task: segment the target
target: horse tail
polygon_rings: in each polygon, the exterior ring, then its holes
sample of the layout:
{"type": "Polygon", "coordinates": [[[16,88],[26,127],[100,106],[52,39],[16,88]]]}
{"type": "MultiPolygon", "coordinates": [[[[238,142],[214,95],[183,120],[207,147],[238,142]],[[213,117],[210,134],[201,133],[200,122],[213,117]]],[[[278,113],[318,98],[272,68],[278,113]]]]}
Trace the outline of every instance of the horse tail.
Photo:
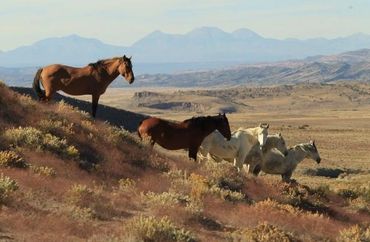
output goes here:
{"type": "Polygon", "coordinates": [[[138,125],[137,132],[138,135],[141,140],[142,140],[142,137],[140,131],[140,127],[142,124],[144,120],[141,120],[138,125]]]}
{"type": "Polygon", "coordinates": [[[43,68],[39,68],[37,71],[37,72],[34,78],[33,85],[33,89],[39,98],[40,99],[44,99],[45,97],[45,93],[41,90],[40,85],[41,72],[43,71],[43,68]]]}

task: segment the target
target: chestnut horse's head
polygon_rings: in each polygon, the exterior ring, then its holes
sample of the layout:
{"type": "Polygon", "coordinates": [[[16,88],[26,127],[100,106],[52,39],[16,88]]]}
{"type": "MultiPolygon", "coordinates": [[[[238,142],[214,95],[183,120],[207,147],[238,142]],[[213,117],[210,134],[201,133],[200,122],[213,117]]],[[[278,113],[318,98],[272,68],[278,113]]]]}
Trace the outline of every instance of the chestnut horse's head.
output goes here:
{"type": "Polygon", "coordinates": [[[132,68],[131,57],[128,58],[124,55],[121,59],[121,63],[118,68],[119,73],[131,84],[133,83],[135,78],[134,79],[134,74],[132,68]]]}
{"type": "Polygon", "coordinates": [[[225,114],[219,114],[216,118],[217,122],[216,123],[216,129],[228,140],[232,139],[231,138],[231,133],[229,123],[227,118],[225,114]]]}

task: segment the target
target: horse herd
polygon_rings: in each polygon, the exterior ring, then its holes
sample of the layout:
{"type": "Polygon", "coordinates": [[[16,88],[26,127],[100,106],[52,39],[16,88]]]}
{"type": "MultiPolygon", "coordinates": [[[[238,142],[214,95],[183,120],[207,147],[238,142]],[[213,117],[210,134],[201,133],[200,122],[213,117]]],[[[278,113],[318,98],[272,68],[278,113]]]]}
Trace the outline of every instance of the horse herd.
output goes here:
{"type": "MultiPolygon", "coordinates": [[[[288,149],[281,134],[268,135],[269,124],[262,124],[254,128],[240,128],[231,132],[228,120],[225,114],[220,114],[215,116],[195,117],[179,122],[168,121],[154,117],[147,118],[140,123],[137,130],[140,138],[149,140],[152,147],[156,143],[169,150],[188,149],[190,158],[196,160],[202,160],[206,159],[218,162],[225,160],[233,163],[240,172],[243,168],[247,173],[257,175],[262,171],[269,174],[281,174],[283,181],[289,182],[292,174],[299,162],[306,158],[310,158],[320,163],[321,159],[314,141],[296,145],[288,149]]],[[[112,81],[121,74],[131,85],[134,81],[131,59],[124,56],[99,61],[80,68],[57,64],[51,65],[38,69],[33,82],[33,88],[41,101],[49,101],[54,93],[60,90],[71,95],[92,95],[92,116],[95,117],[99,99],[112,81]],[[40,86],[40,82],[44,88],[44,92],[40,86]]]]}
{"type": "Polygon", "coordinates": [[[308,143],[298,144],[288,149],[281,133],[269,135],[268,132],[269,124],[261,124],[257,127],[253,128],[239,128],[231,133],[228,120],[225,114],[220,114],[215,116],[195,117],[179,122],[168,121],[154,117],[147,118],[141,122],[137,130],[139,137],[143,140],[147,138],[152,146],[156,143],[165,148],[170,150],[185,149],[189,150],[189,158],[196,160],[198,158],[202,160],[206,159],[218,162],[225,160],[234,164],[240,172],[243,168],[246,172],[257,176],[262,171],[268,174],[277,174],[281,175],[283,181],[289,182],[293,172],[299,163],[306,158],[310,158],[320,164],[321,159],[314,141],[308,143]]]}

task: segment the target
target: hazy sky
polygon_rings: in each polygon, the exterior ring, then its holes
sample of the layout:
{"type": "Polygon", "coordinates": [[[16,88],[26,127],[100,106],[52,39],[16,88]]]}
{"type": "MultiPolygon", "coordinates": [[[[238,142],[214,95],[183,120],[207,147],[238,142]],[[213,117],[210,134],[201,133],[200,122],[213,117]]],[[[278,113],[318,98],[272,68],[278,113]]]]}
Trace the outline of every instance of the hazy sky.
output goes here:
{"type": "Polygon", "coordinates": [[[87,37],[94,37],[111,44],[127,46],[151,32],[155,30],[172,33],[185,33],[197,27],[206,26],[214,26],[230,32],[240,28],[248,28],[266,37],[283,39],[288,38],[296,38],[303,39],[317,37],[324,37],[331,38],[349,35],[358,32],[370,34],[370,0],[194,0],[69,0],[0,0],[0,50],[7,50],[32,43],[43,38],[76,34],[87,37]]]}

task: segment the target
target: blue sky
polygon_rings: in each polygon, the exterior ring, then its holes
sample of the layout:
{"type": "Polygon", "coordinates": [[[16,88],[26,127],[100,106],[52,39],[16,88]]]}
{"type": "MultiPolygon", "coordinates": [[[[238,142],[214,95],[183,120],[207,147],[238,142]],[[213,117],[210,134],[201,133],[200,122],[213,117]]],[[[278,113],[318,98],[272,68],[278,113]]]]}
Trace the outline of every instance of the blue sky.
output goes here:
{"type": "Polygon", "coordinates": [[[27,45],[44,38],[76,34],[87,37],[97,38],[107,43],[128,46],[152,31],[157,30],[170,33],[185,33],[197,27],[206,26],[218,27],[228,32],[241,28],[248,28],[266,37],[282,39],[287,38],[295,38],[304,39],[318,37],[334,38],[360,32],[370,34],[370,0],[194,0],[72,0],[0,0],[0,50],[9,50],[23,45],[27,45]]]}

